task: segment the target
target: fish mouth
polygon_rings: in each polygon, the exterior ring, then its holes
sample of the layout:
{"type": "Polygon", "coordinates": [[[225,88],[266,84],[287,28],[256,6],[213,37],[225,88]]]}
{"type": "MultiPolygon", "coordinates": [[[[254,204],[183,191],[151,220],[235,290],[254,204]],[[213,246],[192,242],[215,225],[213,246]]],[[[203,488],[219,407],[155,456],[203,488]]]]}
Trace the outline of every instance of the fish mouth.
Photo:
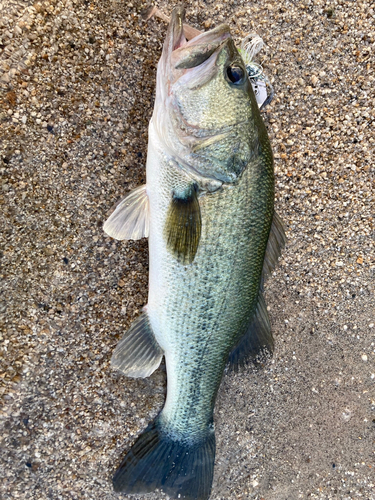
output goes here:
{"type": "Polygon", "coordinates": [[[211,57],[215,53],[220,52],[220,49],[227,39],[231,38],[230,29],[227,24],[222,24],[209,31],[200,34],[188,41],[185,35],[184,30],[185,10],[183,6],[176,6],[172,12],[163,50],[165,62],[168,62],[169,69],[172,73],[176,70],[185,70],[195,68],[201,65],[211,57]]]}
{"type": "Polygon", "coordinates": [[[226,24],[222,24],[206,32],[201,33],[188,41],[184,32],[185,9],[180,5],[173,9],[164,44],[159,77],[160,88],[163,89],[164,107],[169,107],[170,113],[179,125],[175,130],[179,135],[181,142],[190,147],[198,147],[202,149],[206,144],[223,139],[232,133],[233,125],[213,128],[206,128],[197,120],[192,119],[186,112],[185,105],[186,101],[185,97],[190,90],[197,90],[212,80],[220,69],[217,63],[221,53],[225,52],[225,66],[240,55],[235,47],[230,31],[230,27],[226,24]]]}
{"type": "MultiPolygon", "coordinates": [[[[185,166],[188,171],[194,171],[197,165],[197,172],[201,172],[200,165],[208,161],[205,155],[214,150],[216,143],[224,144],[237,140],[237,130],[241,125],[243,118],[239,120],[237,116],[231,119],[217,121],[214,116],[215,100],[215,89],[225,87],[226,70],[229,64],[243,61],[234,44],[228,24],[222,24],[206,32],[199,34],[188,41],[184,31],[185,8],[177,5],[172,12],[157,72],[157,88],[153,122],[164,149],[171,157],[178,158],[178,163],[185,166]]],[[[209,177],[208,168],[204,175],[209,177]]]]}

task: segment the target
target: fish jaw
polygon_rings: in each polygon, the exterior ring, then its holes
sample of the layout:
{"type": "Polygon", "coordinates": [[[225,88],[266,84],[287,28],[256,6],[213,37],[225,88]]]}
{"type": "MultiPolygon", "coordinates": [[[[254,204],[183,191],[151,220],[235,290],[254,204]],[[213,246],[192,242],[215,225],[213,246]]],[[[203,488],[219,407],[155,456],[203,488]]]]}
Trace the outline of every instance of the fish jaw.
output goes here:
{"type": "Polygon", "coordinates": [[[177,6],[172,12],[171,18],[164,43],[162,55],[158,65],[158,73],[167,84],[176,80],[184,73],[180,70],[191,68],[197,66],[206,60],[220,45],[224,40],[231,37],[230,33],[230,29],[227,24],[223,24],[207,32],[202,33],[188,41],[187,41],[184,30],[185,9],[181,6],[177,6]]]}
{"type": "Polygon", "coordinates": [[[229,25],[223,24],[207,32],[202,33],[189,41],[188,42],[185,36],[183,23],[185,18],[185,9],[178,5],[172,12],[171,17],[163,47],[163,52],[158,64],[155,108],[162,108],[167,109],[171,102],[171,96],[173,92],[173,85],[184,75],[183,85],[192,80],[190,87],[196,86],[200,76],[201,84],[208,80],[210,75],[207,75],[208,68],[211,68],[211,75],[216,58],[211,56],[217,55],[218,50],[224,41],[231,38],[229,25]],[[210,59],[210,64],[201,65],[209,59],[210,59]]]}
{"type": "MultiPolygon", "coordinates": [[[[199,66],[208,59],[224,40],[231,36],[228,25],[221,25],[214,29],[199,35],[192,39],[188,42],[185,36],[183,24],[185,17],[185,9],[178,5],[172,12],[171,17],[163,47],[162,55],[158,63],[156,93],[155,106],[155,110],[162,110],[162,115],[170,107],[171,103],[172,85],[177,82],[179,78],[189,72],[195,80],[197,71],[191,73],[186,70],[199,66]],[[193,66],[193,58],[196,62],[193,66]],[[186,63],[190,59],[190,65],[186,63]]],[[[201,68],[200,72],[201,76],[205,74],[207,65],[201,68]]]]}

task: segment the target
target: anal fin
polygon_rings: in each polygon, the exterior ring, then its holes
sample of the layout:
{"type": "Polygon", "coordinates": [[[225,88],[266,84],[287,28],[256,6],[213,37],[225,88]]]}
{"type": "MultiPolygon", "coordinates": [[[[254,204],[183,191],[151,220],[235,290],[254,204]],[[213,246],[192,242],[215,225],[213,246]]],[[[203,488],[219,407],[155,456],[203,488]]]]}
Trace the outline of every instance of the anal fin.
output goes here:
{"type": "Polygon", "coordinates": [[[177,260],[183,264],[189,264],[193,262],[197,251],[200,239],[202,222],[197,192],[197,185],[191,184],[183,193],[173,194],[167,216],[164,234],[169,251],[175,256],[177,260]]]}
{"type": "Polygon", "coordinates": [[[229,356],[229,363],[235,369],[246,364],[250,361],[256,362],[258,357],[267,351],[270,356],[273,352],[274,344],[266,305],[262,293],[259,292],[256,310],[251,320],[245,333],[232,351],[229,356]]]}
{"type": "Polygon", "coordinates": [[[144,311],[132,324],[128,331],[124,335],[116,347],[111,359],[111,366],[129,377],[140,378],[148,377],[157,369],[160,364],[163,355],[163,351],[155,339],[146,311],[144,311]]]}
{"type": "Polygon", "coordinates": [[[144,237],[148,237],[149,231],[149,203],[145,184],[133,190],[124,197],[117,205],[114,211],[104,223],[103,228],[106,233],[113,238],[119,240],[137,240],[144,237]]]}

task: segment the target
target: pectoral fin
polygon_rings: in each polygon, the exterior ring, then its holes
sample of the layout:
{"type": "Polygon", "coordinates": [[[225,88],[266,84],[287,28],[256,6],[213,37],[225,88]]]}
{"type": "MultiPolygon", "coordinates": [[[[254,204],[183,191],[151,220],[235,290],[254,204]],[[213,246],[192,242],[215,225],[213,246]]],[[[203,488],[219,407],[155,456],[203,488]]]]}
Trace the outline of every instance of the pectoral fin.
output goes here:
{"type": "Polygon", "coordinates": [[[116,208],[104,224],[103,228],[106,233],[113,238],[119,240],[137,240],[144,237],[148,237],[149,231],[149,204],[145,184],[129,192],[118,204],[116,208]]]}
{"type": "Polygon", "coordinates": [[[197,186],[192,183],[183,193],[173,194],[168,211],[164,234],[169,251],[175,256],[177,260],[183,264],[188,264],[193,262],[198,248],[201,234],[201,215],[197,192],[197,186]]]}

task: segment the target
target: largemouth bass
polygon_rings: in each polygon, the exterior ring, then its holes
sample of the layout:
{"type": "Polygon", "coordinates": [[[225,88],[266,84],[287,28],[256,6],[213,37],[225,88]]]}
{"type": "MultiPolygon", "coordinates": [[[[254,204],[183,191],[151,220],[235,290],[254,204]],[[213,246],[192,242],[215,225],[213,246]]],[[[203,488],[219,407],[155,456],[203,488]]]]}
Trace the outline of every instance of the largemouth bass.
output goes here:
{"type": "Polygon", "coordinates": [[[147,493],[159,488],[175,498],[204,500],[209,497],[212,483],[215,453],[213,414],[216,397],[226,364],[242,365],[265,350],[272,352],[273,342],[267,311],[262,293],[263,280],[277,262],[285,236],[280,221],[274,212],[274,183],[273,160],[269,139],[242,59],[234,44],[228,25],[221,25],[188,41],[183,34],[184,8],[176,7],[172,14],[158,68],[155,107],[150,124],[145,186],[139,187],[125,197],[104,225],[105,232],[117,239],[149,238],[149,298],[141,316],[135,321],[118,345],[112,358],[112,365],[130,377],[147,377],[158,367],[164,354],[167,368],[167,397],[163,410],[140,436],[125,457],[113,479],[114,490],[131,494],[147,493]]]}

